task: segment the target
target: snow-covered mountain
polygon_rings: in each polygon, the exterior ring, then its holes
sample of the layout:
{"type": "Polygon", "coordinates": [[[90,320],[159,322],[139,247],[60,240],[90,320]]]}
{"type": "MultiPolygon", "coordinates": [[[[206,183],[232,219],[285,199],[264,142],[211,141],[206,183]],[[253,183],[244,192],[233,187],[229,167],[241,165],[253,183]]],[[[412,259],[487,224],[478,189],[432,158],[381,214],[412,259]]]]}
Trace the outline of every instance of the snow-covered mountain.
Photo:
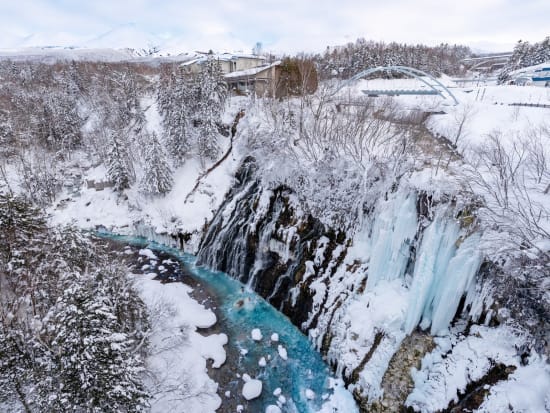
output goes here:
{"type": "Polygon", "coordinates": [[[237,49],[241,51],[250,49],[244,43],[232,36],[222,35],[211,37],[198,36],[192,37],[167,33],[157,34],[142,30],[135,22],[115,27],[103,33],[89,36],[79,36],[63,32],[39,32],[21,35],[0,31],[1,44],[0,51],[0,57],[23,56],[45,56],[54,57],[58,56],[76,60],[89,60],[92,55],[94,59],[111,61],[116,60],[125,60],[129,58],[149,56],[159,57],[190,56],[194,50],[205,50],[224,51],[237,49]]]}

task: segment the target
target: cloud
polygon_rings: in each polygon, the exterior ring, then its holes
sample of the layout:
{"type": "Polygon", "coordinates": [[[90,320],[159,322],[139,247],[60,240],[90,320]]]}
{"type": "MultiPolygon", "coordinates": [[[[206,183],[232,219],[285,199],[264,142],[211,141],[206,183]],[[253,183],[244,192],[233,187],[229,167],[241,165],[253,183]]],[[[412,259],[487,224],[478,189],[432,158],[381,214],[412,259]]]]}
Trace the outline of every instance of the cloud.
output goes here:
{"type": "Polygon", "coordinates": [[[260,40],[268,50],[295,52],[300,50],[321,51],[327,46],[354,40],[358,37],[376,40],[437,44],[441,42],[506,45],[510,47],[520,38],[536,42],[549,35],[547,18],[550,14],[550,0],[527,0],[520,2],[509,0],[464,0],[460,1],[428,0],[316,0],[258,0],[254,2],[242,0],[161,1],[145,0],[123,1],[101,0],[19,0],[2,2],[0,9],[0,47],[12,47],[30,35],[54,41],[86,42],[114,29],[132,23],[137,30],[184,45],[189,49],[210,48],[217,50],[230,48],[237,49],[250,48],[260,40]]]}

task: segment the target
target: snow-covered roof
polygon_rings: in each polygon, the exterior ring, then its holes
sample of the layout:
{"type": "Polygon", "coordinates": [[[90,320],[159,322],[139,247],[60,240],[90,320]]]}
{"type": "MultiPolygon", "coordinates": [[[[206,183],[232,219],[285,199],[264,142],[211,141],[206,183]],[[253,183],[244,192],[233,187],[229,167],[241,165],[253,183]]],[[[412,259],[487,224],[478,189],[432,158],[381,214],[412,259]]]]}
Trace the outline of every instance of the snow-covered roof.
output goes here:
{"type": "MultiPolygon", "coordinates": [[[[213,54],[214,59],[222,61],[231,61],[241,59],[251,59],[264,61],[266,57],[249,54],[239,53],[222,53],[220,54],[213,54]]],[[[202,54],[201,56],[192,60],[182,63],[182,66],[186,66],[194,64],[200,64],[206,61],[210,55],[208,54],[202,54]]]]}
{"type": "Polygon", "coordinates": [[[276,61],[276,62],[266,65],[244,70],[232,72],[223,76],[227,79],[253,76],[261,72],[271,68],[275,66],[280,65],[281,61],[276,61]]]}
{"type": "Polygon", "coordinates": [[[550,70],[550,61],[548,61],[537,65],[526,67],[510,72],[510,76],[513,77],[519,77],[523,75],[531,75],[537,72],[545,72],[549,70],[550,70]]]}

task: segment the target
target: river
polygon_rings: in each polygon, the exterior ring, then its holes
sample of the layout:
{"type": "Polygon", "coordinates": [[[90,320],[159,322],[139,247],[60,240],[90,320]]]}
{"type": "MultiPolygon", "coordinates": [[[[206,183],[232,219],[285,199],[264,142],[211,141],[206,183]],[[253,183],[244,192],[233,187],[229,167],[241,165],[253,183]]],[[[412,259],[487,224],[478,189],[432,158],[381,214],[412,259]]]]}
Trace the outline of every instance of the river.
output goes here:
{"type": "MultiPolygon", "coordinates": [[[[220,369],[210,369],[209,374],[219,385],[218,393],[223,400],[219,412],[234,412],[238,405],[242,405],[245,412],[264,412],[267,406],[283,401],[281,411],[306,413],[319,411],[352,413],[357,410],[351,394],[343,389],[341,380],[335,380],[328,366],[303,333],[291,323],[289,319],[269,304],[261,297],[236,280],[224,273],[213,271],[195,264],[195,257],[172,247],[148,241],[142,237],[120,236],[105,232],[97,232],[100,237],[141,248],[146,247],[157,253],[167,254],[181,263],[188,282],[196,287],[200,284],[203,298],[207,294],[209,306],[216,314],[218,321],[213,331],[224,333],[230,338],[226,347],[227,361],[220,369]],[[244,373],[262,381],[263,389],[260,397],[247,402],[241,394],[244,373]],[[251,333],[253,329],[259,329],[263,337],[259,340],[254,340],[251,333]],[[272,340],[274,334],[278,334],[278,341],[272,340]],[[231,396],[226,398],[226,392],[230,392],[231,396]],[[284,397],[276,396],[279,392],[284,397]]],[[[167,273],[164,277],[170,278],[171,274],[167,273]]]]}

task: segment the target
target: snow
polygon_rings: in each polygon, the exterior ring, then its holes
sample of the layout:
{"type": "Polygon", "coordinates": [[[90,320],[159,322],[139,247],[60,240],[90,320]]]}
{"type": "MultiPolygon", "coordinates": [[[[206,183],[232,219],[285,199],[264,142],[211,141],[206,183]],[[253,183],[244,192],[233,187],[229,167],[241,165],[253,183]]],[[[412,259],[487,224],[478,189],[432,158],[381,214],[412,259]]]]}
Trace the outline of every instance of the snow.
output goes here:
{"type": "MultiPolygon", "coordinates": [[[[233,176],[240,163],[240,156],[229,156],[227,160],[201,180],[200,188],[189,196],[197,180],[205,170],[196,158],[188,159],[184,165],[174,171],[174,186],[164,197],[149,197],[140,192],[137,184],[125,192],[126,198],[116,193],[110,188],[98,191],[85,185],[87,180],[102,182],[108,181],[106,168],[102,165],[85,168],[81,171],[83,184],[78,195],[62,194],[61,199],[69,199],[62,204],[54,205],[49,211],[52,215],[52,224],[63,224],[72,223],[84,229],[94,229],[98,224],[114,232],[126,234],[144,232],[144,236],[153,231],[160,234],[178,232],[193,234],[189,247],[193,249],[197,247],[204,224],[212,219],[214,213],[222,202],[227,191],[233,183],[233,176]]],[[[143,99],[142,105],[147,109],[145,113],[148,130],[161,136],[160,121],[157,105],[151,98],[143,99]]],[[[75,163],[88,164],[81,153],[82,160],[75,159],[75,163]]],[[[223,151],[230,142],[226,140],[221,142],[223,151]]],[[[235,107],[230,110],[239,110],[235,107]]]]}
{"type": "Polygon", "coordinates": [[[251,338],[255,341],[261,341],[263,337],[261,332],[260,329],[256,328],[251,331],[251,338]]]}
{"type": "Polygon", "coordinates": [[[276,405],[270,405],[266,407],[265,412],[266,413],[280,413],[283,411],[276,405]]]}
{"type": "Polygon", "coordinates": [[[486,399],[477,411],[481,413],[504,412],[546,412],[550,411],[550,368],[547,362],[539,358],[530,361],[530,364],[526,366],[519,366],[516,371],[509,376],[508,380],[499,382],[491,388],[490,393],[486,399]]]}
{"type": "Polygon", "coordinates": [[[305,395],[308,400],[312,400],[315,399],[315,393],[310,389],[306,389],[305,391],[305,395]]]}
{"type": "Polygon", "coordinates": [[[345,386],[343,381],[340,379],[331,379],[329,381],[329,386],[333,392],[323,404],[318,413],[355,413],[359,411],[355,401],[351,398],[347,397],[348,391],[345,386]]]}
{"type": "MultiPolygon", "coordinates": [[[[456,334],[436,339],[437,347],[423,358],[421,368],[411,373],[416,386],[407,399],[407,404],[422,412],[431,412],[443,409],[452,401],[457,401],[457,392],[463,392],[470,381],[478,380],[496,363],[501,363],[518,367],[520,362],[516,349],[524,339],[521,334],[506,326],[495,328],[474,325],[469,336],[456,334]]],[[[550,376],[538,374],[539,385],[549,381],[550,376]]],[[[501,383],[501,389],[507,387],[501,383]]],[[[540,373],[545,370],[536,370],[540,373]]],[[[520,387],[515,391],[521,391],[520,387]]],[[[544,396],[538,395],[539,399],[544,396]]],[[[497,409],[492,411],[501,411],[497,409]]]]}
{"type": "Polygon", "coordinates": [[[139,251],[139,255],[144,256],[151,259],[156,260],[157,258],[157,257],[153,252],[152,250],[145,248],[147,249],[140,249],[139,251]]]}
{"type": "Polygon", "coordinates": [[[278,396],[281,395],[282,391],[281,388],[276,388],[273,393],[274,396],[278,396]]]}
{"type": "Polygon", "coordinates": [[[262,391],[262,381],[257,379],[251,379],[245,383],[243,387],[242,392],[243,397],[247,400],[251,400],[256,398],[260,396],[262,391]]]}
{"type": "Polygon", "coordinates": [[[258,360],[258,365],[261,367],[265,367],[267,364],[265,357],[261,357],[259,361],[258,360]]]}
{"type": "Polygon", "coordinates": [[[279,355],[281,358],[282,359],[286,361],[288,358],[288,356],[286,348],[279,344],[277,350],[279,355]]]}
{"type": "Polygon", "coordinates": [[[135,276],[135,283],[141,297],[147,306],[151,319],[152,333],[149,338],[151,351],[146,361],[147,372],[146,385],[153,395],[151,406],[151,412],[182,411],[190,411],[204,413],[211,413],[221,405],[221,400],[217,393],[217,385],[207,376],[206,360],[211,358],[213,368],[221,366],[225,361],[225,351],[223,346],[227,343],[227,337],[224,333],[205,336],[197,332],[197,328],[208,328],[216,323],[216,315],[190,297],[191,288],[181,283],[173,283],[163,284],[153,279],[156,274],[152,273],[144,276],[135,276]]]}
{"type": "Polygon", "coordinates": [[[278,342],[279,340],[279,335],[277,333],[273,333],[270,337],[270,341],[274,342],[278,342]]]}
{"type": "Polygon", "coordinates": [[[117,62],[130,60],[136,57],[132,51],[128,50],[115,50],[111,48],[93,48],[89,49],[83,48],[74,49],[70,48],[31,47],[23,44],[16,48],[0,50],[0,59],[9,59],[13,61],[38,61],[47,63],[51,63],[59,61],[90,61],[117,62]]]}

